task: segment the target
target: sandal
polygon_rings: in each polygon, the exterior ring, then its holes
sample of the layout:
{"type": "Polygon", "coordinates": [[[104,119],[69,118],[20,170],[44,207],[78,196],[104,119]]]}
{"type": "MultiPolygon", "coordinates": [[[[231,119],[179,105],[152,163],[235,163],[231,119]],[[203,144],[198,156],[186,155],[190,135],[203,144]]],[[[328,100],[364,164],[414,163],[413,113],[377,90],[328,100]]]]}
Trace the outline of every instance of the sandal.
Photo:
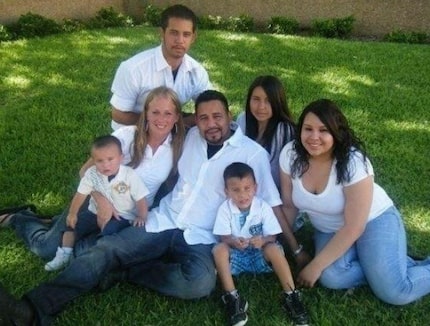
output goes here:
{"type": "Polygon", "coordinates": [[[5,228],[9,225],[10,217],[15,213],[10,213],[12,214],[8,214],[0,215],[0,228],[5,228]]]}

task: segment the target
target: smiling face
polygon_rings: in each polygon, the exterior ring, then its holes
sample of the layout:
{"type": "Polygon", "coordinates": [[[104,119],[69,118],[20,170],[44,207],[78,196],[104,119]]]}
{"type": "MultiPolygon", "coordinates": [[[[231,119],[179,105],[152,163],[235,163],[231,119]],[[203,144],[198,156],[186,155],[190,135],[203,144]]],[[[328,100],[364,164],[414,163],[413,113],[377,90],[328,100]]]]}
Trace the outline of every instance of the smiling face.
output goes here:
{"type": "Polygon", "coordinates": [[[116,144],[110,144],[105,146],[97,148],[93,148],[91,152],[91,156],[96,168],[98,172],[106,176],[112,176],[118,173],[119,168],[122,161],[123,156],[120,149],[116,144]]]}
{"type": "Polygon", "coordinates": [[[258,122],[258,123],[267,124],[268,120],[272,117],[273,113],[271,105],[268,96],[264,90],[261,86],[257,86],[252,92],[250,99],[250,110],[253,115],[258,122]]]}
{"type": "Polygon", "coordinates": [[[163,54],[167,62],[180,59],[188,52],[191,46],[195,39],[196,35],[195,31],[193,31],[193,21],[180,18],[172,17],[169,18],[167,27],[165,29],[161,29],[162,47],[163,54]]]}
{"type": "Polygon", "coordinates": [[[168,97],[162,96],[157,96],[149,102],[146,111],[146,121],[149,135],[156,135],[165,138],[171,131],[179,118],[175,105],[172,100],[168,97]]]}
{"type": "Polygon", "coordinates": [[[231,120],[231,116],[226,110],[221,102],[217,100],[209,100],[211,101],[201,102],[198,106],[196,113],[196,124],[199,130],[202,137],[210,144],[217,145],[221,145],[225,140],[229,138],[231,134],[230,127],[231,120]]]}
{"type": "Polygon", "coordinates": [[[303,124],[301,131],[301,141],[304,147],[311,157],[316,158],[331,158],[333,150],[334,144],[334,139],[328,129],[314,113],[310,112],[304,117],[303,124]]]}
{"type": "Polygon", "coordinates": [[[252,203],[253,197],[255,196],[257,188],[255,181],[251,175],[247,175],[242,178],[236,177],[231,177],[226,180],[226,184],[225,191],[227,196],[232,199],[235,205],[242,211],[248,211],[252,203]]]}

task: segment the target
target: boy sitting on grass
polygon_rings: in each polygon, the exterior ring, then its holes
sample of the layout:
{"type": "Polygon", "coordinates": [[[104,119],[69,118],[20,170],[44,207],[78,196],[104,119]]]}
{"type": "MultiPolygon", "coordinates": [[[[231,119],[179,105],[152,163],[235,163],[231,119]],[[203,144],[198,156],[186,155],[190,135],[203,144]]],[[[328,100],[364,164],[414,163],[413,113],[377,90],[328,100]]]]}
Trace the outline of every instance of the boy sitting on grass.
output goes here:
{"type": "Polygon", "coordinates": [[[213,233],[221,237],[221,242],[214,247],[213,253],[217,271],[225,294],[221,297],[226,308],[230,325],[235,326],[245,325],[248,319],[247,313],[248,303],[238,292],[235,287],[232,275],[237,275],[243,272],[260,273],[275,271],[283,288],[283,305],[295,325],[308,325],[308,316],[301,300],[301,294],[295,287],[291,271],[281,246],[276,241],[276,235],[282,232],[276,217],[271,207],[261,199],[255,196],[257,187],[253,170],[247,164],[236,162],[226,167],[224,174],[225,191],[228,198],[219,208],[214,226],[213,233]]]}
{"type": "Polygon", "coordinates": [[[112,135],[97,137],[92,144],[91,157],[94,164],[85,173],[72,200],[67,217],[67,223],[68,229],[63,235],[61,247],[58,247],[55,257],[45,265],[45,270],[54,271],[66,266],[71,258],[76,237],[81,237],[94,232],[100,231],[103,236],[115,233],[132,224],[136,226],[143,226],[147,217],[148,209],[145,197],[150,192],[132,168],[121,164],[123,158],[120,141],[112,135]],[[97,222],[97,208],[93,199],[91,198],[87,209],[80,213],[78,218],[78,211],[92,192],[97,192],[109,200],[118,214],[118,218],[113,216],[105,225],[100,227],[97,222]]]}

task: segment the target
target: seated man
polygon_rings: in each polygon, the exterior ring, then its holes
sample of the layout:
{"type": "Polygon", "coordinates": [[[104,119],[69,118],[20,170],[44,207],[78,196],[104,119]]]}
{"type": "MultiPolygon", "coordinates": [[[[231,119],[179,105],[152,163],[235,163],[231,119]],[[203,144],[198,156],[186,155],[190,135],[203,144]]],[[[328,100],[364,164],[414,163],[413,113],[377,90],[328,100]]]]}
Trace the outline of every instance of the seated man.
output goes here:
{"type": "Polygon", "coordinates": [[[214,288],[216,280],[215,269],[211,251],[215,240],[212,231],[218,207],[226,198],[224,191],[223,174],[225,167],[233,162],[241,161],[252,167],[260,186],[257,194],[278,212],[281,202],[280,197],[272,177],[267,153],[264,148],[244,135],[232,120],[225,96],[220,92],[209,90],[199,95],[195,104],[195,112],[196,126],[190,130],[185,141],[183,153],[178,165],[179,179],[172,192],[162,199],[159,206],[149,213],[145,228],[126,228],[115,234],[101,238],[97,244],[71,262],[69,266],[53,280],[42,284],[26,293],[21,301],[16,300],[0,288],[0,306],[4,307],[3,318],[17,324],[27,325],[34,321],[48,324],[50,319],[64,309],[69,302],[96,287],[107,273],[115,269],[126,269],[128,281],[147,287],[165,295],[186,299],[200,298],[209,295],[214,288]],[[165,260],[172,256],[174,260],[165,260]]]}

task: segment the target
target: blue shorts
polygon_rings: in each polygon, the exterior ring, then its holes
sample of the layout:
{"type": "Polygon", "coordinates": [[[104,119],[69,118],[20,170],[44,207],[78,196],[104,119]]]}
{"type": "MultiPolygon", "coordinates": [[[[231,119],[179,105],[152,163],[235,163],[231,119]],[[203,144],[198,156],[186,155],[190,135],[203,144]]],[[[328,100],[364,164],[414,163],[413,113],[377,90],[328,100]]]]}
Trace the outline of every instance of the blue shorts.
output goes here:
{"type": "MultiPolygon", "coordinates": [[[[230,267],[232,275],[237,275],[241,273],[255,273],[253,274],[273,272],[271,267],[264,257],[263,250],[254,248],[246,248],[245,250],[241,250],[232,248],[230,250],[230,267]]],[[[279,249],[283,252],[282,247],[277,243],[279,249]]]]}

